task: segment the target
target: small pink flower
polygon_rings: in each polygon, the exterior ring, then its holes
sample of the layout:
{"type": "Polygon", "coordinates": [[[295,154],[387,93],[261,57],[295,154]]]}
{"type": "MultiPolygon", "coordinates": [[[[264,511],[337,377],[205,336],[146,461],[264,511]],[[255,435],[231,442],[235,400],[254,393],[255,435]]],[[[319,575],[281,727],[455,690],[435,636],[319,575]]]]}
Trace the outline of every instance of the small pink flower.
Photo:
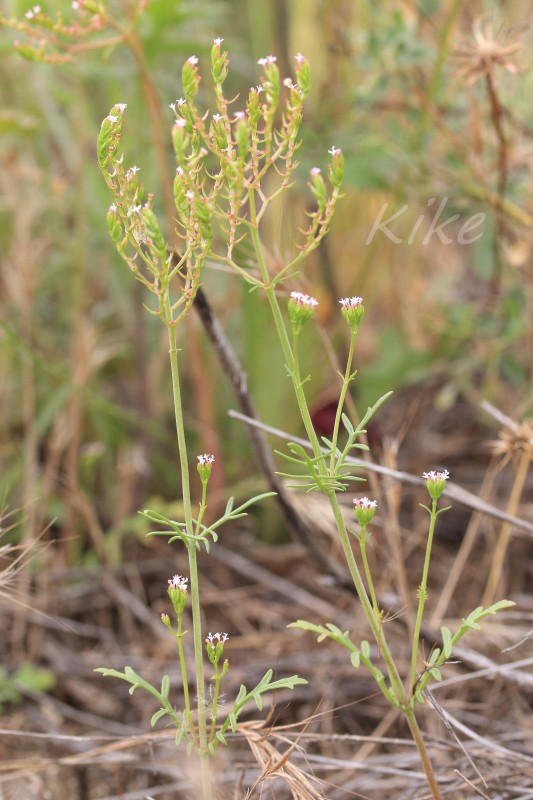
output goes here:
{"type": "Polygon", "coordinates": [[[214,633],[209,633],[206,638],[206,643],[214,646],[218,644],[223,644],[229,639],[229,635],[224,632],[218,632],[214,633]]]}
{"type": "Polygon", "coordinates": [[[176,169],[176,173],[181,176],[185,176],[183,175],[185,174],[183,168],[180,166],[179,165],[176,169]]]}
{"type": "Polygon", "coordinates": [[[119,109],[120,112],[125,112],[123,111],[127,108],[127,104],[125,103],[117,103],[116,102],[115,107],[119,109]]]}
{"type": "Polygon", "coordinates": [[[257,61],[258,64],[262,66],[267,66],[273,64],[277,61],[276,57],[272,55],[268,55],[267,57],[262,58],[257,61]]]}
{"type": "Polygon", "coordinates": [[[223,38],[218,37],[214,39],[214,43],[217,47],[221,47],[220,46],[224,40],[223,38]]]}
{"type": "Polygon", "coordinates": [[[199,59],[198,58],[196,55],[192,55],[187,59],[187,63],[188,63],[193,66],[194,66],[197,64],[199,59]]]}
{"type": "Polygon", "coordinates": [[[106,118],[109,122],[114,123],[116,123],[118,119],[118,116],[112,115],[108,115],[106,118]]]}
{"type": "Polygon", "coordinates": [[[305,56],[304,56],[300,53],[294,56],[294,58],[299,66],[300,65],[304,63],[306,61],[305,56]]]}
{"type": "Polygon", "coordinates": [[[422,477],[427,480],[434,482],[439,481],[445,481],[449,478],[449,474],[448,470],[444,470],[439,472],[434,470],[427,472],[423,473],[422,477]]]}
{"type": "Polygon", "coordinates": [[[363,298],[355,296],[353,297],[347,297],[340,300],[339,302],[344,309],[351,309],[360,307],[363,303],[363,298]]]}
{"type": "Polygon", "coordinates": [[[318,306],[318,301],[314,298],[306,294],[296,291],[291,293],[290,297],[297,305],[313,309],[318,306]]]}
{"type": "Polygon", "coordinates": [[[169,588],[179,590],[183,592],[187,592],[187,588],[188,578],[184,577],[180,575],[174,575],[173,578],[168,580],[169,588]]]}
{"type": "Polygon", "coordinates": [[[177,118],[174,123],[175,127],[177,127],[181,129],[185,128],[187,123],[185,119],[183,118],[177,118]]]}
{"type": "Polygon", "coordinates": [[[198,461],[201,466],[209,465],[213,464],[215,459],[213,455],[209,454],[206,454],[208,453],[197,456],[198,461]]]}
{"type": "Polygon", "coordinates": [[[241,110],[234,113],[234,120],[236,121],[240,121],[246,119],[246,115],[244,111],[241,110]]]}
{"type": "Polygon", "coordinates": [[[341,149],[334,146],[327,152],[333,157],[338,156],[342,153],[341,149]]]}
{"type": "Polygon", "coordinates": [[[315,166],[316,167],[311,168],[310,170],[310,174],[311,178],[315,178],[319,176],[321,173],[321,169],[315,166]]]}
{"type": "Polygon", "coordinates": [[[362,498],[357,498],[353,500],[353,503],[356,508],[369,509],[377,509],[377,501],[365,497],[362,498]]]}

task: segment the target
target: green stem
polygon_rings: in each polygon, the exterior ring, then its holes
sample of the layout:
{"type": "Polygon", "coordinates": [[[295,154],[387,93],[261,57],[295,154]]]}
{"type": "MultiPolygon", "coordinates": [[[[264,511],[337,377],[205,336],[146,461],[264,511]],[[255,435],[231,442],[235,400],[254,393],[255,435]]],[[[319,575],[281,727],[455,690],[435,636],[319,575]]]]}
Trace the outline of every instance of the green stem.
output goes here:
{"type": "Polygon", "coordinates": [[[342,412],[346,396],[351,380],[351,368],[353,360],[355,344],[355,340],[357,333],[357,329],[353,328],[351,332],[350,346],[348,355],[346,368],[336,413],[332,438],[333,448],[330,464],[330,473],[333,478],[335,463],[335,451],[337,446],[337,442],[342,412]]]}
{"type": "Polygon", "coordinates": [[[218,702],[219,695],[220,689],[220,685],[222,677],[222,673],[218,670],[218,665],[215,665],[215,685],[212,704],[211,718],[210,741],[213,741],[215,734],[217,714],[218,702]]]}
{"type": "Polygon", "coordinates": [[[368,560],[366,548],[366,528],[361,530],[359,541],[360,549],[363,563],[364,571],[371,597],[374,613],[379,621],[380,618],[379,607],[368,560]]]}
{"type": "Polygon", "coordinates": [[[417,672],[417,665],[419,645],[420,632],[425,604],[427,597],[427,583],[433,538],[437,515],[437,500],[433,498],[431,513],[430,524],[424,562],[422,578],[418,592],[419,601],[413,637],[410,686],[412,693],[415,687],[417,672]]]}
{"type": "Polygon", "coordinates": [[[201,528],[201,522],[204,514],[207,507],[206,497],[207,491],[207,483],[202,482],[202,497],[199,505],[199,509],[198,516],[196,524],[195,535],[199,535],[201,528]]]}
{"type": "MultiPolygon", "coordinates": [[[[211,794],[207,745],[205,683],[203,661],[203,642],[200,597],[196,553],[194,545],[188,543],[187,548],[189,565],[190,591],[192,610],[194,650],[198,712],[198,732],[204,800],[210,800],[211,794]]],[[[189,472],[179,376],[177,343],[175,325],[167,325],[169,341],[169,351],[171,366],[175,417],[180,461],[184,515],[187,534],[193,537],[193,520],[191,502],[189,472]]],[[[168,320],[170,317],[170,302],[167,297],[167,303],[168,320]]]]}
{"type": "Polygon", "coordinates": [[[193,736],[192,714],[191,712],[189,691],[186,664],[183,646],[183,615],[179,614],[177,619],[178,627],[176,636],[178,651],[182,680],[185,709],[185,715],[187,722],[188,730],[191,736],[193,736]]]}

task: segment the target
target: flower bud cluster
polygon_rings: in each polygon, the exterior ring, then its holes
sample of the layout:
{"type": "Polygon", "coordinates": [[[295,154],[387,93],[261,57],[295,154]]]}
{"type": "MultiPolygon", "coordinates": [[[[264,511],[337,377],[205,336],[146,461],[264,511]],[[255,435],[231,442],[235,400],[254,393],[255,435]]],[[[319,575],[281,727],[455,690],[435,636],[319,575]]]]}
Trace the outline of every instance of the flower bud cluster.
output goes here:
{"type": "Polygon", "coordinates": [[[310,319],[318,305],[318,301],[314,298],[306,294],[296,291],[290,293],[288,305],[289,316],[295,332],[298,333],[305,323],[310,319]]]}
{"type": "Polygon", "coordinates": [[[206,485],[209,480],[211,474],[212,466],[215,460],[214,456],[206,453],[201,455],[197,456],[198,461],[197,468],[202,484],[206,485]]]}
{"type": "Polygon", "coordinates": [[[357,498],[353,500],[355,514],[359,524],[363,530],[366,528],[373,518],[377,507],[377,502],[374,500],[370,500],[366,497],[361,498],[357,498]]]}
{"type": "Polygon", "coordinates": [[[34,5],[25,12],[22,21],[15,18],[4,18],[0,13],[0,22],[5,26],[14,29],[28,37],[28,42],[15,41],[14,46],[18,53],[28,60],[49,63],[61,63],[73,61],[75,46],[72,40],[85,38],[104,27],[105,21],[101,5],[91,0],[76,0],[70,4],[74,14],[71,20],[65,21],[60,10],[53,16],[39,5],[34,5]],[[33,44],[37,38],[38,45],[33,44]]]}
{"type": "Polygon", "coordinates": [[[187,587],[188,579],[179,575],[174,575],[173,578],[168,580],[168,587],[167,591],[173,605],[174,610],[177,616],[179,616],[184,612],[188,597],[188,591],[187,587]]]}
{"type": "Polygon", "coordinates": [[[426,487],[430,496],[434,500],[438,500],[444,491],[449,475],[448,470],[436,471],[433,470],[422,474],[426,482],[426,487]]]}
{"type": "Polygon", "coordinates": [[[229,638],[228,634],[216,632],[217,633],[209,633],[205,640],[206,651],[209,659],[213,665],[217,664],[223,652],[225,643],[229,638]]]}

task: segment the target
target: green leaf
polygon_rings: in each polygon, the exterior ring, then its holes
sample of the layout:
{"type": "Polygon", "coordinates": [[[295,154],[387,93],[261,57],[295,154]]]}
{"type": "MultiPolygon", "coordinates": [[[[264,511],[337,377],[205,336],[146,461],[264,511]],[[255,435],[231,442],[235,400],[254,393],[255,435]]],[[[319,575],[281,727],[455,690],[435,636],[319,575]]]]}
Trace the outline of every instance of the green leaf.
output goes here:
{"type": "Polygon", "coordinates": [[[452,634],[449,628],[443,626],[441,628],[441,632],[443,643],[443,652],[445,659],[449,659],[452,654],[453,650],[452,638],[452,634]]]}
{"type": "Polygon", "coordinates": [[[168,676],[169,675],[164,675],[162,680],[161,687],[161,695],[164,699],[168,700],[170,688],[170,680],[168,676]]]}
{"type": "Polygon", "coordinates": [[[370,647],[369,643],[365,640],[363,640],[360,645],[361,651],[365,658],[370,658],[370,647]]]}
{"type": "Polygon", "coordinates": [[[150,723],[151,727],[153,728],[157,722],[157,721],[169,713],[168,712],[165,708],[161,708],[156,712],[152,715],[150,723]]]}
{"type": "Polygon", "coordinates": [[[359,650],[358,650],[351,652],[350,657],[350,658],[352,666],[356,669],[360,667],[360,655],[361,655],[359,650]]]}

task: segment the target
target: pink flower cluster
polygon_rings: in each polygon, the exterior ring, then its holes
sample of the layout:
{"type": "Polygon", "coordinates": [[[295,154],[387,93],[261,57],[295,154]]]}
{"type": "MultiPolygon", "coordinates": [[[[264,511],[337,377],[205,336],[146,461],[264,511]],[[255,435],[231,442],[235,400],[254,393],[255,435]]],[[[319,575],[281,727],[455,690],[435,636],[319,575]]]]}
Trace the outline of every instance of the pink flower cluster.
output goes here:
{"type": "Polygon", "coordinates": [[[312,309],[316,308],[318,305],[318,301],[314,298],[306,294],[297,291],[291,292],[290,299],[300,306],[312,309]]]}
{"type": "Polygon", "coordinates": [[[174,575],[173,578],[168,580],[169,588],[179,590],[183,592],[187,592],[187,586],[188,578],[178,575],[174,575]]]}
{"type": "Polygon", "coordinates": [[[213,464],[215,459],[214,456],[206,453],[201,455],[197,456],[199,464],[202,466],[205,466],[213,464]]]}

